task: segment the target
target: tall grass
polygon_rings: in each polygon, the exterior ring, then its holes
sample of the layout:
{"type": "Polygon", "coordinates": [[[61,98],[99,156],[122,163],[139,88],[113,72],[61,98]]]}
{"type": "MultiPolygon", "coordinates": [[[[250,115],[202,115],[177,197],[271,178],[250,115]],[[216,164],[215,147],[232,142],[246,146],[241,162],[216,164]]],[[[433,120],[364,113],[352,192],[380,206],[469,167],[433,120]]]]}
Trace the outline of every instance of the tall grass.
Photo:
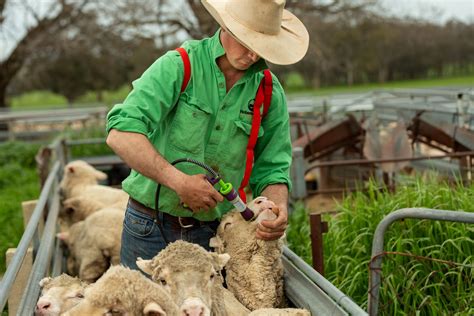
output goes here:
{"type": "Polygon", "coordinates": [[[36,170],[34,157],[38,149],[38,146],[20,142],[0,143],[0,225],[1,229],[0,240],[0,273],[5,272],[5,253],[7,249],[16,247],[23,233],[23,221],[21,205],[22,201],[37,199],[39,195],[39,182],[36,170]]]}
{"type": "MultiPolygon", "coordinates": [[[[388,252],[399,252],[414,256],[390,255],[385,256],[382,265],[382,280],[380,302],[380,310],[382,315],[430,315],[453,314],[466,315],[474,312],[474,294],[472,290],[474,275],[474,225],[436,221],[406,219],[392,224],[385,236],[384,250],[388,252]],[[416,256],[421,256],[449,261],[457,264],[448,264],[424,259],[416,256]]],[[[373,235],[377,225],[385,215],[402,208],[417,207],[474,212],[474,186],[454,185],[438,181],[434,177],[427,179],[416,178],[398,189],[394,194],[377,187],[375,183],[370,183],[367,192],[356,192],[345,198],[338,208],[338,216],[325,216],[325,220],[329,222],[329,232],[324,235],[325,277],[361,306],[367,308],[369,265],[373,235]]],[[[304,209],[299,207],[291,217],[288,237],[290,246],[307,261],[309,249],[302,250],[302,245],[308,245],[308,219],[304,209]]]]}

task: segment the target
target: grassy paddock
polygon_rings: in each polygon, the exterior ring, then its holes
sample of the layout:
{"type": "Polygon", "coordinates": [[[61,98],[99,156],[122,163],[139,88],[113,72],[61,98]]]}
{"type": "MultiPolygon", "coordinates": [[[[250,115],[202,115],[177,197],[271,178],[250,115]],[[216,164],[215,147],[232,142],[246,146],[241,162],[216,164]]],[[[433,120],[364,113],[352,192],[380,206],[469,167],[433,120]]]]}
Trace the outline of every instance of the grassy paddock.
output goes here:
{"type": "MultiPolygon", "coordinates": [[[[395,255],[389,255],[384,258],[382,269],[382,281],[380,301],[380,310],[382,315],[435,315],[448,314],[467,315],[474,312],[474,295],[472,291],[474,272],[474,225],[424,220],[405,220],[393,223],[385,236],[384,250],[398,252],[450,261],[458,265],[444,264],[418,258],[395,255]]],[[[329,222],[329,232],[324,235],[325,277],[364,308],[367,308],[368,269],[373,235],[377,225],[386,214],[399,209],[410,207],[424,207],[436,209],[474,211],[474,186],[452,185],[438,181],[433,177],[428,180],[419,178],[411,181],[394,193],[379,190],[372,182],[366,193],[357,192],[345,198],[338,207],[339,215],[332,217],[327,215],[325,220],[329,222]]],[[[300,204],[291,217],[288,234],[289,247],[311,264],[308,215],[306,210],[300,204]]]]}
{"type": "MultiPolygon", "coordinates": [[[[436,79],[401,81],[390,82],[383,84],[374,83],[368,84],[362,84],[351,86],[342,86],[324,87],[316,89],[309,89],[305,88],[303,79],[298,74],[291,74],[287,80],[287,85],[284,89],[289,93],[306,93],[318,95],[365,92],[378,89],[401,88],[427,88],[453,86],[474,86],[474,75],[470,76],[444,78],[436,79]]],[[[13,109],[55,108],[62,108],[67,107],[67,100],[62,96],[46,91],[35,91],[11,98],[10,102],[13,109]]],[[[112,91],[104,91],[102,104],[110,106],[123,101],[131,89],[129,85],[124,85],[119,89],[112,91]]],[[[82,96],[74,103],[73,107],[90,106],[98,103],[95,93],[89,92],[82,96]]]]}
{"type": "Polygon", "coordinates": [[[5,253],[7,249],[16,247],[23,233],[23,221],[21,205],[22,201],[38,199],[39,193],[39,182],[35,166],[34,156],[38,150],[38,146],[19,142],[8,143],[0,144],[0,227],[2,227],[0,237],[0,273],[5,272],[5,253]]]}

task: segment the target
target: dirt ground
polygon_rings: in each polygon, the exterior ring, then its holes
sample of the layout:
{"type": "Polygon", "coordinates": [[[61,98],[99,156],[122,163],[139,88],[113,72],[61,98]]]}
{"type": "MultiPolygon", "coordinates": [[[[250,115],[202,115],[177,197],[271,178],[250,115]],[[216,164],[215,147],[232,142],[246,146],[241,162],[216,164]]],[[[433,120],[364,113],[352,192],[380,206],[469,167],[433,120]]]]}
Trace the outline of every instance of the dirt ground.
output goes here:
{"type": "Polygon", "coordinates": [[[319,195],[315,195],[311,196],[305,200],[306,207],[310,210],[311,213],[335,213],[336,211],[335,212],[336,203],[341,201],[341,198],[337,196],[321,195],[317,194],[319,195]]]}

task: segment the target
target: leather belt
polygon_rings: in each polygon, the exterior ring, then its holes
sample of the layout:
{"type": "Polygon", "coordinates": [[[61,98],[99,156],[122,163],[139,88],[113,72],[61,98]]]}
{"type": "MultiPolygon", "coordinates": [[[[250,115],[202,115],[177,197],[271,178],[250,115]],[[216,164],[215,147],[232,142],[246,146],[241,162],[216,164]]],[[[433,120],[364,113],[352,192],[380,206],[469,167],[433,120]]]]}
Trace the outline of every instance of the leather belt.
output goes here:
{"type": "Polygon", "coordinates": [[[176,226],[183,228],[187,228],[196,227],[204,225],[208,225],[213,226],[215,225],[214,229],[216,229],[219,223],[220,222],[216,220],[212,221],[201,221],[196,219],[192,217],[177,217],[161,211],[156,212],[155,210],[151,208],[146,206],[133,198],[129,198],[129,205],[134,209],[153,218],[155,218],[162,213],[163,221],[167,221],[172,223],[176,226]]]}

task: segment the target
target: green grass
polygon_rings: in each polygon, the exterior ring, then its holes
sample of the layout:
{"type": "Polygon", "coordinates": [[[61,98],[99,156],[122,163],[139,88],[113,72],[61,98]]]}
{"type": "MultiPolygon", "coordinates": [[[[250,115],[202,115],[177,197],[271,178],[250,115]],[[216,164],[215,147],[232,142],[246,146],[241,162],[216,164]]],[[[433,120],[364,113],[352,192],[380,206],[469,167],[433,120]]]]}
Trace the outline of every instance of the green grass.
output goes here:
{"type": "MultiPolygon", "coordinates": [[[[66,98],[48,91],[32,91],[10,99],[11,108],[15,110],[23,109],[64,108],[68,106],[66,98]]],[[[103,98],[102,102],[98,102],[94,92],[87,93],[76,100],[72,106],[73,107],[86,107],[104,104],[110,107],[117,103],[122,102],[128,94],[131,86],[125,85],[119,89],[112,91],[105,91],[103,94],[103,98]]]]}
{"type": "Polygon", "coordinates": [[[2,232],[0,235],[0,273],[5,272],[5,253],[7,249],[16,247],[23,233],[23,221],[21,203],[23,201],[38,199],[39,193],[39,182],[35,166],[34,156],[38,150],[38,146],[17,142],[4,143],[0,145],[0,199],[1,203],[0,210],[0,227],[2,227],[2,232]]]}
{"type": "MultiPolygon", "coordinates": [[[[429,260],[398,255],[388,255],[383,259],[380,307],[381,315],[429,315],[450,314],[469,315],[474,305],[474,295],[472,291],[474,275],[474,225],[424,220],[405,220],[393,223],[385,236],[384,250],[389,251],[400,252],[440,259],[470,266],[466,267],[433,262],[429,260]]],[[[398,209],[409,207],[424,207],[437,209],[474,211],[474,186],[453,185],[433,179],[416,179],[399,188],[397,192],[393,193],[378,189],[374,183],[370,184],[367,192],[357,192],[347,197],[338,208],[339,213],[336,217],[325,216],[325,220],[329,222],[329,232],[324,235],[325,277],[343,292],[353,298],[356,303],[366,309],[367,305],[369,264],[373,234],[377,225],[385,215],[398,209]]],[[[298,207],[290,219],[288,235],[289,245],[298,254],[310,264],[309,233],[308,217],[304,208],[298,207]]]]}
{"type": "MultiPolygon", "coordinates": [[[[304,80],[297,73],[291,73],[287,79],[287,87],[284,89],[290,94],[297,94],[304,93],[318,95],[323,95],[345,93],[351,93],[366,92],[378,89],[405,88],[430,88],[450,86],[469,86],[474,87],[474,75],[470,76],[443,78],[437,79],[417,80],[397,81],[380,84],[375,83],[355,85],[350,87],[348,86],[340,86],[324,87],[317,89],[310,89],[304,88],[304,80]]],[[[11,107],[13,109],[60,108],[67,107],[67,100],[62,96],[46,91],[33,91],[10,99],[11,107]]],[[[124,85],[119,89],[112,91],[104,91],[102,103],[110,107],[117,103],[123,102],[130,90],[130,85],[124,85]]],[[[99,103],[94,92],[89,92],[79,98],[72,106],[75,107],[92,106],[99,103]]]]}
{"type": "Polygon", "coordinates": [[[470,76],[456,77],[435,79],[417,80],[397,81],[389,82],[382,84],[377,83],[359,84],[350,87],[348,86],[340,86],[322,87],[318,89],[308,89],[302,88],[297,79],[292,78],[292,82],[296,82],[294,89],[290,87],[285,90],[289,93],[305,93],[317,95],[324,95],[346,93],[352,93],[367,92],[380,89],[409,88],[430,88],[455,86],[466,87],[474,87],[474,75],[470,76]]]}

